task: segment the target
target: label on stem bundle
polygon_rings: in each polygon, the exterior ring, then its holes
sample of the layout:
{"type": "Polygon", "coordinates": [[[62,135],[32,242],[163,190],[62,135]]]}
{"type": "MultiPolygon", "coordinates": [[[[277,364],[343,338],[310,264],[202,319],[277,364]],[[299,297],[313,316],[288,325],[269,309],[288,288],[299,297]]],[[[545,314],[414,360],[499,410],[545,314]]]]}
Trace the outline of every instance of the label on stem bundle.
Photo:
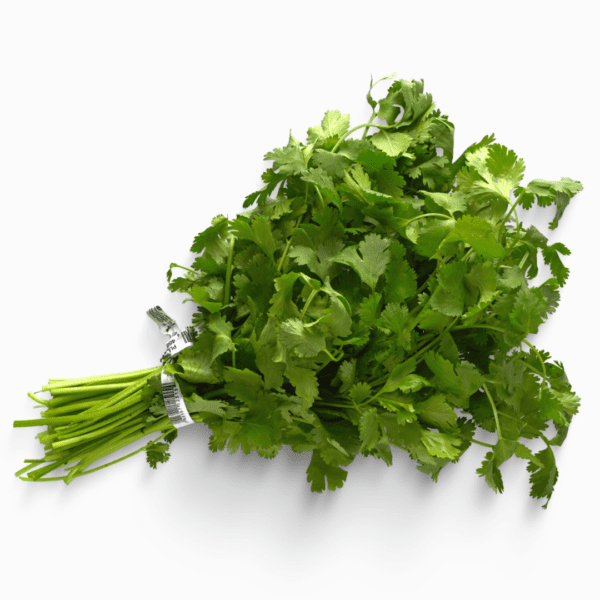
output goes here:
{"type": "Polygon", "coordinates": [[[164,312],[160,306],[155,306],[147,311],[148,316],[158,324],[161,332],[170,338],[167,343],[166,354],[173,357],[186,348],[192,346],[193,342],[191,335],[187,330],[181,330],[175,321],[164,312]]]}
{"type": "Polygon", "coordinates": [[[168,417],[172,423],[177,429],[185,426],[195,424],[188,411],[184,398],[175,376],[165,373],[164,370],[161,374],[161,383],[164,402],[168,417]]]}

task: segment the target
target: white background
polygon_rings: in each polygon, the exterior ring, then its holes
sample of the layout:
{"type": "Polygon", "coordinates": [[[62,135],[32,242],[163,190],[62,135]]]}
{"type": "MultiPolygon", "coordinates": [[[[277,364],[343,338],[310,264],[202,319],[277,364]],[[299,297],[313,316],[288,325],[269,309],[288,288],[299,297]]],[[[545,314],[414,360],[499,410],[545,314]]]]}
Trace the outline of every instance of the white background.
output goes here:
{"type": "MultiPolygon", "coordinates": [[[[598,325],[598,202],[597,169],[598,40],[592,2],[290,2],[2,2],[0,10],[0,163],[3,365],[1,478],[2,586],[18,598],[142,597],[299,598],[420,597],[468,598],[591,597],[582,591],[595,584],[598,534],[596,453],[598,325]],[[437,105],[456,125],[455,156],[490,132],[526,160],[526,179],[571,177],[585,184],[550,239],[564,242],[573,252],[566,260],[571,272],[559,309],[533,340],[563,363],[583,404],[565,444],[556,451],[560,476],[548,511],[530,497],[526,462],[514,458],[502,467],[506,492],[496,496],[476,473],[486,448],[472,447],[458,464],[446,467],[436,485],[398,450],[393,468],[371,458],[356,458],[342,490],[312,495],[304,475],[310,456],[282,452],[275,460],[208,451],[208,432],[202,424],[182,429],[169,462],[153,472],[141,455],[73,483],[27,484],[12,476],[25,459],[43,454],[33,429],[12,429],[12,421],[35,416],[26,392],[38,389],[50,378],[75,377],[156,366],[166,341],[144,311],[157,303],[182,324],[188,323],[193,307],[167,291],[165,274],[171,260],[189,265],[192,238],[218,213],[236,215],[246,195],[260,187],[264,153],[286,144],[290,130],[301,140],[329,108],[349,113],[355,126],[371,114],[365,99],[369,81],[395,72],[403,79],[422,79],[437,105]]],[[[553,215],[552,208],[525,217],[543,231],[553,215]]],[[[387,86],[381,83],[374,95],[381,98],[387,86]]]]}

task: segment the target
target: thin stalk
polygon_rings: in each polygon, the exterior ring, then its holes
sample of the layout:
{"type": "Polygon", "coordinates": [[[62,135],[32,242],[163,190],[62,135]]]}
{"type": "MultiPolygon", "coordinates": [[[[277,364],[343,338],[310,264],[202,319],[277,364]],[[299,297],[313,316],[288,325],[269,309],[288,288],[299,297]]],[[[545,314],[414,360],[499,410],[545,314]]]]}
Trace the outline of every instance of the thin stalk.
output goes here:
{"type": "Polygon", "coordinates": [[[501,430],[499,421],[498,414],[495,404],[493,400],[485,383],[482,386],[485,392],[492,407],[496,424],[498,435],[498,440],[501,440],[502,438],[501,430]]]}
{"type": "Polygon", "coordinates": [[[420,219],[431,217],[437,217],[444,218],[448,220],[450,220],[454,218],[452,217],[444,214],[438,213],[425,213],[412,218],[407,221],[404,225],[405,227],[407,226],[411,223],[420,219]]]}
{"type": "Polygon", "coordinates": [[[376,127],[382,130],[389,129],[397,128],[399,126],[396,124],[390,126],[382,125],[370,122],[363,124],[357,126],[351,129],[342,136],[334,146],[331,152],[335,153],[339,147],[348,136],[355,131],[362,128],[369,127],[376,127]]]}
{"type": "Polygon", "coordinates": [[[42,412],[41,415],[49,417],[72,412],[76,412],[81,409],[96,405],[95,401],[91,400],[86,402],[79,402],[51,408],[42,412]]]}
{"type": "MultiPolygon", "coordinates": [[[[280,274],[282,271],[282,267],[292,241],[292,235],[288,239],[285,247],[277,266],[277,270],[280,274]]],[[[306,213],[299,216],[294,228],[297,228],[300,224],[303,218],[306,213]]],[[[307,198],[308,190],[308,183],[306,183],[306,188],[305,203],[307,198]]]]}
{"type": "Polygon", "coordinates": [[[174,268],[173,267],[182,269],[187,271],[195,275],[199,276],[202,274],[190,268],[174,263],[171,263],[170,268],[174,268]]]}
{"type": "Polygon", "coordinates": [[[228,255],[226,271],[226,275],[223,298],[223,305],[229,305],[232,274],[233,262],[233,253],[235,242],[235,237],[232,233],[229,237],[229,251],[228,255]]]}
{"type": "MultiPolygon", "coordinates": [[[[506,214],[501,223],[501,225],[504,225],[513,211],[515,211],[523,194],[522,194],[515,200],[514,204],[509,202],[511,206],[511,207],[510,211],[506,214]]],[[[515,212],[515,219],[516,217],[517,226],[519,222],[517,213],[515,212]]]]}
{"type": "Polygon", "coordinates": [[[302,313],[301,314],[300,319],[302,322],[304,318],[308,309],[314,298],[317,294],[320,291],[316,289],[313,289],[305,303],[302,313]]]}
{"type": "Polygon", "coordinates": [[[71,395],[54,397],[47,402],[48,409],[54,409],[58,407],[66,406],[74,404],[80,401],[88,401],[96,403],[106,400],[114,395],[114,391],[113,393],[105,393],[91,394],[83,393],[71,395]]]}
{"type": "Polygon", "coordinates": [[[160,371],[163,367],[154,367],[150,368],[134,371],[87,377],[56,380],[50,380],[56,382],[56,385],[51,383],[43,387],[41,391],[50,391],[54,387],[63,387],[80,385],[84,385],[101,382],[116,382],[132,380],[154,372],[160,371]]]}
{"type": "MultiPolygon", "coordinates": [[[[128,383],[112,383],[108,384],[89,385],[85,387],[85,391],[91,395],[95,392],[104,392],[121,390],[127,387],[128,383]]],[[[82,386],[74,386],[72,387],[67,387],[53,388],[49,391],[55,396],[63,395],[64,396],[69,396],[75,394],[82,394],[82,386]]]]}
{"type": "Polygon", "coordinates": [[[122,461],[143,451],[147,449],[150,445],[159,441],[165,437],[169,433],[167,432],[156,438],[137,450],[129,454],[105,464],[83,472],[77,476],[83,476],[102,469],[122,461]]]}
{"type": "Polygon", "coordinates": [[[494,445],[482,442],[473,438],[472,438],[468,441],[470,441],[476,444],[493,449],[494,447],[494,445]]]}

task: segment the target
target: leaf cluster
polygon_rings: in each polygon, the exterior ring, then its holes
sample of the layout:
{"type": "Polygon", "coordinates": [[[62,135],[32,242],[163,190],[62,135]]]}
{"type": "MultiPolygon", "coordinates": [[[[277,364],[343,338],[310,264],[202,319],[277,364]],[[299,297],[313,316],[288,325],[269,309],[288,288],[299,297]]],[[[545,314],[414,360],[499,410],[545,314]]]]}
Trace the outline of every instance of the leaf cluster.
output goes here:
{"type": "MultiPolygon", "coordinates": [[[[447,463],[456,462],[473,443],[490,446],[478,474],[498,493],[503,490],[500,466],[513,456],[527,460],[532,497],[550,499],[558,476],[553,448],[562,444],[579,405],[562,365],[527,341],[555,310],[569,273],[561,258],[570,253],[562,243],[552,243],[534,227],[523,228],[517,209],[555,204],[554,229],[571,199],[583,186],[569,179],[523,183],[524,161],[490,135],[454,158],[454,125],[436,107],[421,81],[392,80],[384,99],[373,100],[373,81],[366,99],[373,110],[370,122],[350,129],[350,116],[328,110],[319,125],[309,129],[304,143],[290,135],[287,144],[264,155],[272,163],[261,176],[265,186],[245,198],[246,211],[232,219],[220,214],[195,239],[191,249],[198,257],[178,278],[169,269],[169,289],[185,294],[197,307],[193,320],[197,340],[166,367],[178,378],[194,419],[211,427],[210,449],[274,457],[285,444],[297,452],[312,452],[306,476],[314,492],[339,488],[347,478],[347,467],[358,453],[392,463],[391,445],[407,451],[419,469],[436,480],[447,463]],[[539,257],[551,268],[552,277],[537,287],[528,282],[537,275],[539,257]],[[497,443],[487,444],[475,438],[478,429],[497,433],[497,443]],[[526,444],[537,437],[547,446],[535,455],[526,444]],[[550,438],[544,434],[552,423],[558,433],[550,438]]],[[[166,457],[165,441],[148,454],[152,466],[166,457]]]]}

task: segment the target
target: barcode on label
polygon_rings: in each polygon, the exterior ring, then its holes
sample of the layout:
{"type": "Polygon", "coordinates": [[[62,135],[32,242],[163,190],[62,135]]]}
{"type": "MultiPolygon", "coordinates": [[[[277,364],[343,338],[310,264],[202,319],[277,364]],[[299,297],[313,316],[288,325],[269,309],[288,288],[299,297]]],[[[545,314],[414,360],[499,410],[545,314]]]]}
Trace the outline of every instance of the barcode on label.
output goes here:
{"type": "Polygon", "coordinates": [[[147,311],[148,316],[152,319],[158,324],[165,327],[167,330],[173,327],[177,327],[176,322],[163,311],[160,306],[155,306],[147,311]]]}
{"type": "Polygon", "coordinates": [[[170,338],[167,343],[165,355],[170,356],[174,356],[184,349],[193,345],[193,341],[191,333],[187,330],[181,331],[177,323],[162,310],[159,305],[147,311],[148,316],[158,324],[161,332],[170,338]]]}
{"type": "Polygon", "coordinates": [[[188,411],[182,394],[178,384],[174,376],[167,374],[163,371],[161,377],[161,381],[164,403],[167,414],[171,422],[177,429],[194,423],[188,411]]]}

